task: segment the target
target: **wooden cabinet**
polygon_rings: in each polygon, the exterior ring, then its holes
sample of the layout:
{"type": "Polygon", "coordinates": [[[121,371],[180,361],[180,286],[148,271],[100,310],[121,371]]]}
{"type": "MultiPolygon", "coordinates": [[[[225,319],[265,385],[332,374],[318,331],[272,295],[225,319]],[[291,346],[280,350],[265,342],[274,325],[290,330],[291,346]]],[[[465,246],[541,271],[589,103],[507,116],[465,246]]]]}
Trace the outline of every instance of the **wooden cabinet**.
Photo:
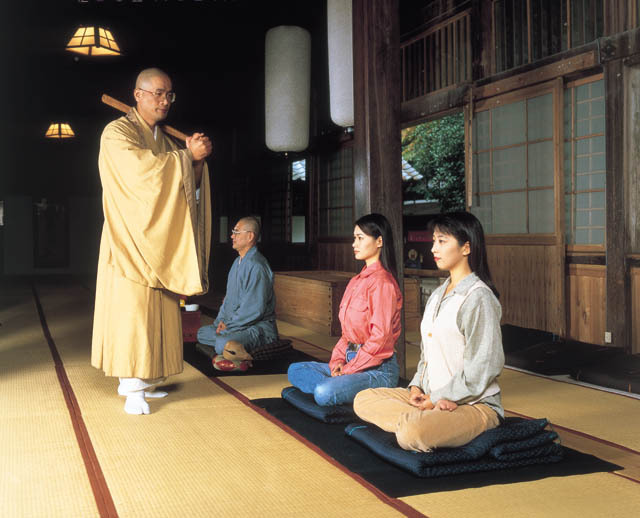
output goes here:
{"type": "MultiPolygon", "coordinates": [[[[338,316],[340,303],[347,285],[355,273],[329,270],[318,271],[291,271],[274,273],[274,289],[276,297],[276,315],[278,319],[321,333],[333,336],[340,336],[341,328],[338,316]]],[[[405,328],[409,331],[415,331],[419,329],[421,319],[420,286],[419,279],[406,277],[404,281],[404,294],[405,328]]]]}
{"type": "Polygon", "coordinates": [[[318,271],[291,271],[274,273],[274,289],[276,297],[276,315],[278,319],[321,333],[337,336],[341,335],[341,326],[338,318],[339,306],[348,282],[356,274],[349,272],[322,270],[318,271]]]}

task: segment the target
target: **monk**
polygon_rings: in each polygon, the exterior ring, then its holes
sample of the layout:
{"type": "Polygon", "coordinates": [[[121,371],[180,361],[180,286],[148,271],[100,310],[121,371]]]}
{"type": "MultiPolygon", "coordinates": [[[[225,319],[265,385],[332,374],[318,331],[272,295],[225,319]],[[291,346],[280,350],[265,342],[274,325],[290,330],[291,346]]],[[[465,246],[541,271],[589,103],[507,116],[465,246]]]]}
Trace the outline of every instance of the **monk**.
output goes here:
{"type": "Polygon", "coordinates": [[[104,223],[99,254],[92,346],[92,365],[109,376],[120,377],[118,393],[126,397],[124,411],[130,414],[148,414],[150,410],[146,398],[167,396],[166,392],[154,391],[154,387],[168,377],[183,371],[183,346],[179,296],[201,294],[208,290],[207,272],[209,259],[211,210],[208,171],[205,159],[212,151],[211,141],[203,133],[195,133],[186,139],[186,149],[182,149],[164,133],[159,123],[166,118],[175,97],[169,76],[158,68],[145,69],[138,75],[133,94],[137,104],[126,115],[108,124],[102,132],[99,157],[99,169],[103,192],[104,223]]]}

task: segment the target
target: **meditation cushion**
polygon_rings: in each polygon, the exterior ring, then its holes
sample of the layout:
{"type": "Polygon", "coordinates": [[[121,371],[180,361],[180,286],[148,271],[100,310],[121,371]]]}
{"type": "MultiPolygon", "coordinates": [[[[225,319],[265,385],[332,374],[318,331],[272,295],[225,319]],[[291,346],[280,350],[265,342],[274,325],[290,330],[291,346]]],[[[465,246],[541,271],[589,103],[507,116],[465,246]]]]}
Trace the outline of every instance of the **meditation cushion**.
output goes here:
{"type": "Polygon", "coordinates": [[[270,360],[281,356],[292,350],[292,344],[291,340],[285,339],[278,339],[270,343],[255,349],[250,353],[253,359],[258,361],[265,360],[270,360]]]}
{"type": "Polygon", "coordinates": [[[320,406],[316,403],[312,394],[305,393],[293,386],[283,388],[281,395],[283,399],[302,412],[316,419],[326,423],[350,423],[358,420],[351,405],[320,406]]]}
{"type": "Polygon", "coordinates": [[[543,430],[548,423],[546,419],[525,420],[520,418],[507,418],[503,424],[496,428],[483,433],[466,445],[456,448],[442,448],[426,453],[404,450],[398,445],[395,434],[386,432],[371,424],[349,424],[345,430],[346,434],[385,460],[419,477],[433,477],[480,471],[506,469],[534,464],[557,462],[561,460],[563,455],[561,446],[554,441],[559,437],[555,432],[543,430]]]}

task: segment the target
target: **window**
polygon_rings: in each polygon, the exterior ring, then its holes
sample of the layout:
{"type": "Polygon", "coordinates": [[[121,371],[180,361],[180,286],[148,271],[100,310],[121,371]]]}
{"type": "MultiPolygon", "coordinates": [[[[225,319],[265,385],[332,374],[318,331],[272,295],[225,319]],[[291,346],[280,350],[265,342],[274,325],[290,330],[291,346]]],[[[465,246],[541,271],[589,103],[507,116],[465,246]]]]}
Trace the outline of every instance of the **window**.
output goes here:
{"type": "Polygon", "coordinates": [[[291,191],[292,195],[291,238],[291,243],[306,243],[306,221],[308,193],[306,168],[307,162],[306,158],[291,163],[291,191]]]}
{"type": "Polygon", "coordinates": [[[308,206],[308,185],[307,180],[308,160],[303,158],[295,161],[281,162],[269,172],[270,189],[266,196],[267,204],[268,224],[264,229],[263,234],[270,242],[301,243],[306,243],[306,226],[308,206]]]}
{"type": "Polygon", "coordinates": [[[319,174],[319,236],[324,238],[331,237],[350,237],[353,230],[353,209],[354,205],[353,180],[353,152],[351,146],[346,146],[336,152],[322,158],[319,174]]]}
{"type": "Polygon", "coordinates": [[[493,9],[495,61],[495,72],[501,72],[546,57],[570,48],[574,48],[595,40],[604,34],[604,0],[494,0],[493,9]]]}
{"type": "Polygon", "coordinates": [[[535,93],[510,103],[494,103],[491,108],[476,112],[473,121],[473,163],[472,186],[473,200],[471,210],[480,220],[487,234],[550,234],[555,232],[554,176],[553,91],[535,93]]]}
{"type": "Polygon", "coordinates": [[[567,84],[564,94],[564,169],[566,244],[571,245],[604,245],[605,233],[605,197],[606,169],[604,80],[598,77],[567,84]]]}

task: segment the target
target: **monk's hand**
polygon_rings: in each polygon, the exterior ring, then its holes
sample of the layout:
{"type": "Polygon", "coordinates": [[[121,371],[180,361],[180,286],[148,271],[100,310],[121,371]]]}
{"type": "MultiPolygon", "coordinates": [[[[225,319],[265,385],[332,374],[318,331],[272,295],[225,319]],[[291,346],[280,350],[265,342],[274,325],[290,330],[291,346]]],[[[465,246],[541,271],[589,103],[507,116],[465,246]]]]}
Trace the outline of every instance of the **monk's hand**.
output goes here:
{"type": "Polygon", "coordinates": [[[341,363],[339,364],[331,370],[331,376],[334,377],[340,376],[344,374],[341,369],[345,366],[343,365],[345,364],[341,363]]]}
{"type": "Polygon", "coordinates": [[[458,406],[455,402],[444,399],[441,399],[436,403],[435,408],[439,410],[447,411],[451,411],[455,410],[458,406]]]}
{"type": "Polygon", "coordinates": [[[191,137],[187,137],[186,141],[186,145],[192,154],[194,162],[198,162],[203,160],[212,153],[212,144],[209,138],[202,133],[194,133],[191,137]]]}
{"type": "Polygon", "coordinates": [[[219,333],[225,330],[227,326],[226,325],[223,321],[220,321],[216,329],[216,334],[221,334],[219,333]]]}

